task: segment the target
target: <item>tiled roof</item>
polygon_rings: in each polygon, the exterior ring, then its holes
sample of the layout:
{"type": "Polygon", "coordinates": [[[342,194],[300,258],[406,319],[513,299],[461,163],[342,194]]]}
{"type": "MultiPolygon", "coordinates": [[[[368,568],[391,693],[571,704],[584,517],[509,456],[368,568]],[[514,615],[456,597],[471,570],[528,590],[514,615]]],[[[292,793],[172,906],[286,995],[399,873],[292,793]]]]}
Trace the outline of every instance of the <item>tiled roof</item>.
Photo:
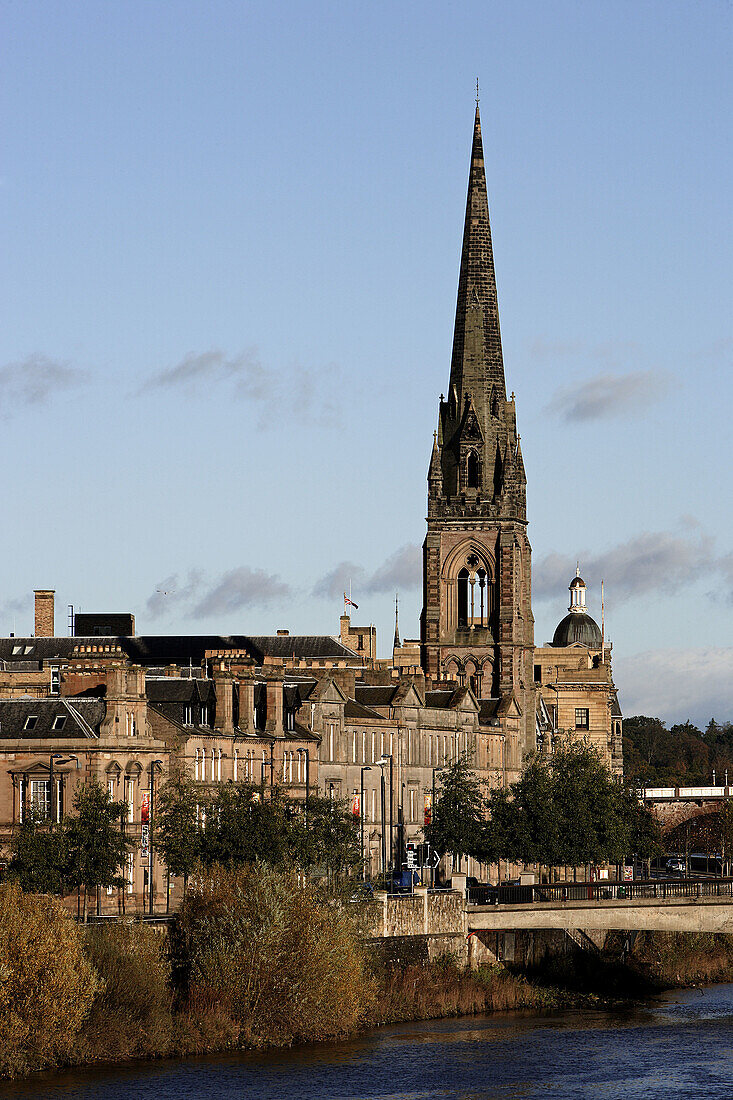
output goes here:
{"type": "Polygon", "coordinates": [[[375,719],[384,721],[384,716],[373,710],[365,706],[353,699],[348,699],[345,704],[344,715],[345,719],[375,719]]]}
{"type": "Polygon", "coordinates": [[[134,662],[144,665],[189,664],[199,665],[204,658],[206,651],[233,650],[243,651],[260,663],[266,657],[309,659],[358,660],[356,653],[331,636],[276,635],[272,636],[166,635],[140,635],[135,637],[119,636],[0,638],[0,659],[11,662],[16,660],[35,661],[71,658],[76,650],[88,647],[104,656],[105,647],[118,648],[134,662]]]}
{"type": "Polygon", "coordinates": [[[89,737],[88,726],[97,736],[106,711],[104,701],[97,699],[75,697],[67,701],[60,697],[52,698],[0,700],[0,740],[14,739],[67,738],[76,740],[89,737]]]}
{"type": "Polygon", "coordinates": [[[355,695],[356,701],[364,705],[372,707],[386,707],[390,705],[395,695],[397,688],[393,685],[363,685],[357,684],[355,688],[355,695]]]}

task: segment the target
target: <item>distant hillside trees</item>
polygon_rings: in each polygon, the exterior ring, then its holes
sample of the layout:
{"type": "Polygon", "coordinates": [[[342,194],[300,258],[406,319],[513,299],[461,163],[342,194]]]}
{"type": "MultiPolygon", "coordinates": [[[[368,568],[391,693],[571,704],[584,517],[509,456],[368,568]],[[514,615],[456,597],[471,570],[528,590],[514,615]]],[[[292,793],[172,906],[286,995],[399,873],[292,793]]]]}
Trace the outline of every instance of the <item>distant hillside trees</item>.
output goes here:
{"type": "Polygon", "coordinates": [[[625,719],[623,729],[624,770],[627,779],[639,785],[654,786],[685,786],[708,785],[712,782],[712,772],[716,772],[716,781],[722,784],[728,771],[729,782],[733,783],[733,723],[728,722],[721,724],[712,718],[703,731],[689,721],[673,725],[668,729],[663,721],[655,717],[636,716],[625,719]]]}

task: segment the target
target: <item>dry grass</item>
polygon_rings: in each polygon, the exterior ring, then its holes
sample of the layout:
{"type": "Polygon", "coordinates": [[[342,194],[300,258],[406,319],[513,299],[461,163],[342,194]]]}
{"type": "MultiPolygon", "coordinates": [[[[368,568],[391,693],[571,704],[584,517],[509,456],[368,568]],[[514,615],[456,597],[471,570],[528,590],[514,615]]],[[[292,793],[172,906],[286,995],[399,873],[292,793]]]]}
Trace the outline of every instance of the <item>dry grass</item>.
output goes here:
{"type": "Polygon", "coordinates": [[[643,933],[637,938],[633,953],[633,964],[652,976],[658,983],[668,988],[733,981],[733,936],[708,933],[657,933],[643,933]]]}
{"type": "Polygon", "coordinates": [[[400,968],[389,968],[379,978],[379,994],[370,1018],[372,1024],[527,1009],[540,1011],[554,1006],[557,1002],[552,992],[532,985],[525,978],[513,975],[500,965],[470,971],[459,966],[449,957],[429,963],[415,964],[400,968]]]}

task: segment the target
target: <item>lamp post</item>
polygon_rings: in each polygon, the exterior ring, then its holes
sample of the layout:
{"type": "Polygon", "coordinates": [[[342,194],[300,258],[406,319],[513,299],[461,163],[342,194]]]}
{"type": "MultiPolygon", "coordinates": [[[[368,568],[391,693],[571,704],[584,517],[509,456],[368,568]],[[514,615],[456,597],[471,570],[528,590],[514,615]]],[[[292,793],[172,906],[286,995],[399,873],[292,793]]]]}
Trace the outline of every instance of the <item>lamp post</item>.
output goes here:
{"type": "Polygon", "coordinates": [[[268,765],[266,760],[262,760],[261,765],[261,793],[262,801],[264,804],[265,782],[265,775],[268,765]]]}
{"type": "Polygon", "coordinates": [[[154,800],[154,774],[156,766],[162,767],[163,762],[157,759],[150,762],[150,793],[149,816],[148,864],[149,913],[152,917],[154,906],[154,895],[153,872],[154,867],[153,856],[154,800]]]}
{"type": "Polygon", "coordinates": [[[307,821],[309,790],[309,776],[310,754],[309,749],[305,748],[298,748],[297,752],[299,756],[304,754],[305,758],[305,816],[307,821]]]}
{"type": "MultiPolygon", "coordinates": [[[[381,758],[376,763],[383,767],[384,764],[389,763],[389,830],[388,834],[389,838],[388,851],[390,864],[393,860],[393,754],[383,754],[381,758]]],[[[386,817],[386,806],[385,808],[385,819],[386,817]]]]}
{"type": "Polygon", "coordinates": [[[364,838],[364,773],[371,770],[371,766],[363,766],[360,770],[360,801],[359,805],[360,813],[360,843],[361,857],[362,879],[364,881],[366,877],[365,870],[364,838]]]}

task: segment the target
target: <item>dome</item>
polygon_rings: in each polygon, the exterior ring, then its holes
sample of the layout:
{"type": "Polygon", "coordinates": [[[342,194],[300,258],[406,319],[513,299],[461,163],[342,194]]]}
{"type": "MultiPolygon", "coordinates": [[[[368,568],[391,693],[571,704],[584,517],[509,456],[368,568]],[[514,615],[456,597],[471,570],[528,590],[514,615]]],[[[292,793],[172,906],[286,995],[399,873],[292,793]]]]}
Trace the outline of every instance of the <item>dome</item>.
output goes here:
{"type": "Polygon", "coordinates": [[[586,587],[585,583],[582,578],[578,575],[575,576],[571,582],[569,586],[570,590],[580,587],[584,588],[586,587]]]}
{"type": "Polygon", "coordinates": [[[567,614],[558,625],[554,633],[552,645],[558,647],[564,647],[579,643],[589,648],[600,648],[602,640],[600,628],[591,616],[586,613],[580,613],[576,611],[567,614]]]}

